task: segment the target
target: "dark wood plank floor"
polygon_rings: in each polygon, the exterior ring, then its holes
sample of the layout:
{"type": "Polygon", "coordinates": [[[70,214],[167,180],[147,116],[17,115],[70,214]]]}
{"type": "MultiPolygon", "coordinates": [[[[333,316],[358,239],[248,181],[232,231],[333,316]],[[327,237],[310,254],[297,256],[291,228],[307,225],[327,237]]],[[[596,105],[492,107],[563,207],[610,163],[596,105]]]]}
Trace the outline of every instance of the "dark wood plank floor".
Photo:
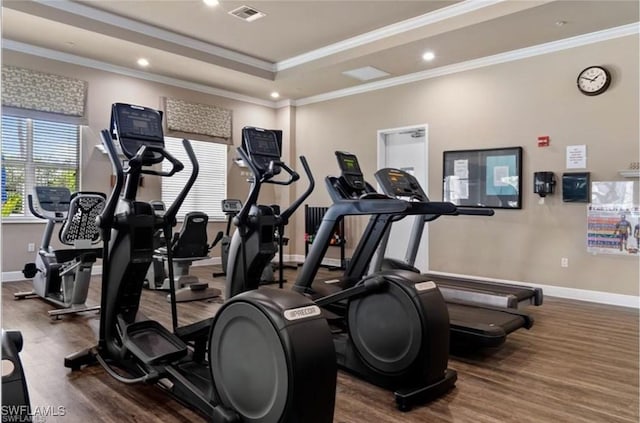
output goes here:
{"type": "MultiPolygon", "coordinates": [[[[637,423],[639,419],[639,365],[638,310],[558,299],[548,297],[543,306],[531,309],[537,321],[531,330],[514,333],[501,348],[462,357],[451,357],[450,367],[458,371],[458,381],[455,389],[438,400],[404,414],[396,411],[391,393],[363,382],[344,373],[339,374],[335,415],[335,422],[506,422],[637,423]]],[[[72,373],[62,365],[65,355],[94,344],[98,326],[98,315],[94,313],[65,317],[61,320],[51,320],[45,312],[52,307],[39,299],[13,301],[13,293],[30,289],[30,282],[2,283],[2,328],[21,330],[26,341],[22,355],[33,406],[64,406],[66,416],[46,419],[70,422],[180,422],[203,421],[200,417],[168,397],[156,386],[128,386],[115,381],[99,366],[72,373]]],[[[144,291],[142,312],[170,326],[169,307],[162,292],[144,291]]],[[[210,316],[219,308],[219,301],[180,304],[180,323],[186,323],[210,316]]],[[[193,273],[213,281],[213,285],[222,287],[222,280],[210,278],[213,267],[197,267],[193,273]]],[[[94,277],[88,303],[99,303],[100,278],[94,277]]],[[[287,271],[287,276],[292,280],[296,271],[287,271]]]]}

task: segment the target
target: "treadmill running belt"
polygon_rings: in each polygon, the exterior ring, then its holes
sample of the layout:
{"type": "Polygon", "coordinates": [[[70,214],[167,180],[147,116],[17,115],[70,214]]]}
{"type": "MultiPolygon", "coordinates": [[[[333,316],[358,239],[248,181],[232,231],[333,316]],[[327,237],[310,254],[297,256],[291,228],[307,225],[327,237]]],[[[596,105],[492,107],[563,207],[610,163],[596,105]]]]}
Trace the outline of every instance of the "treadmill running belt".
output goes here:
{"type": "Polygon", "coordinates": [[[462,344],[485,347],[492,347],[500,345],[505,342],[507,334],[525,326],[526,322],[522,316],[515,315],[505,312],[477,307],[470,305],[451,303],[447,303],[450,321],[451,339],[451,343],[455,345],[462,344]]]}

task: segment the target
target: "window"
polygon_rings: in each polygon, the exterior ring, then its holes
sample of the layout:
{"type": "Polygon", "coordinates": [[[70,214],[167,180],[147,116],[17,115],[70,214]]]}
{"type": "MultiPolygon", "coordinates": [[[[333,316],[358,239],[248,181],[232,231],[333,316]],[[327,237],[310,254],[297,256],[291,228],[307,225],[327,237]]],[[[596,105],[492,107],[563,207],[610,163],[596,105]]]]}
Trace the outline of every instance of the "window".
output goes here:
{"type": "MultiPolygon", "coordinates": [[[[189,211],[199,211],[207,214],[210,220],[224,220],[225,216],[221,208],[221,201],[226,198],[227,156],[228,145],[202,141],[190,141],[199,163],[199,173],[195,183],[185,200],[178,213],[178,219],[182,220],[189,211]]],[[[191,168],[189,159],[183,147],[181,139],[165,137],[165,147],[167,151],[185,165],[185,169],[169,178],[162,178],[162,201],[169,207],[186,183],[191,174],[191,168]]],[[[162,165],[164,171],[171,170],[171,164],[165,160],[162,165]]]]}
{"type": "Polygon", "coordinates": [[[79,179],[79,142],[80,132],[79,125],[11,116],[2,116],[2,217],[22,217],[30,215],[25,197],[32,193],[35,186],[66,186],[72,192],[77,191],[79,179]]]}

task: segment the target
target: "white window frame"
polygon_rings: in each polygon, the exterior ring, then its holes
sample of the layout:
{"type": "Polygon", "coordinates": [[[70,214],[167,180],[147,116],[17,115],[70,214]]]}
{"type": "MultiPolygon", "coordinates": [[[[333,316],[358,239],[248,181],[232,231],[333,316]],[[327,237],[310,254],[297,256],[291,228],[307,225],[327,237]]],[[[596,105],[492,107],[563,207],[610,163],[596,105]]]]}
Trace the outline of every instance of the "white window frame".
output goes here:
{"type": "MultiPolygon", "coordinates": [[[[190,140],[199,164],[199,173],[194,185],[185,200],[178,213],[177,218],[179,222],[184,221],[184,217],[188,212],[195,211],[207,213],[210,222],[214,221],[218,222],[225,221],[226,217],[221,208],[221,201],[227,197],[228,180],[227,161],[229,145],[204,141],[190,140]]],[[[168,208],[186,183],[191,174],[192,169],[187,155],[180,138],[165,137],[165,149],[185,165],[184,170],[168,178],[162,178],[161,187],[161,199],[168,208]]],[[[172,165],[166,160],[162,162],[163,171],[169,171],[172,165]]]]}
{"type": "MultiPolygon", "coordinates": [[[[12,114],[3,115],[1,116],[26,120],[27,124],[26,145],[26,156],[24,160],[2,159],[2,166],[6,165],[16,165],[20,166],[24,165],[25,173],[23,199],[23,215],[14,214],[1,218],[4,223],[43,223],[43,220],[36,217],[29,211],[27,196],[33,193],[36,185],[36,169],[39,168],[47,167],[47,163],[39,162],[34,161],[34,121],[53,122],[51,123],[72,125],[77,127],[78,134],[76,142],[76,191],[80,190],[81,184],[82,154],[81,156],[82,134],[82,126],[75,123],[71,123],[67,120],[58,120],[54,118],[48,119],[36,118],[25,116],[16,116],[12,114]]],[[[59,163],[53,163],[49,165],[53,168],[60,167],[59,163]]],[[[74,169],[70,165],[68,169],[74,169]]]]}

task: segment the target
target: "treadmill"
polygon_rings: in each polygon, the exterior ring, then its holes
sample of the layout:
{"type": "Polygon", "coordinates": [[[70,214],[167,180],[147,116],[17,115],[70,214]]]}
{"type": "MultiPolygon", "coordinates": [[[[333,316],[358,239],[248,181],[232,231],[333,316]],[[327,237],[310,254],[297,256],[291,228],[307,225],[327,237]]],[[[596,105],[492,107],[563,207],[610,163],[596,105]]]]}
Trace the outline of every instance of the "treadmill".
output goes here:
{"type": "MultiPolygon", "coordinates": [[[[466,302],[502,308],[517,308],[522,305],[531,305],[540,306],[543,302],[543,289],[526,286],[479,280],[470,278],[460,278],[428,273],[422,274],[429,277],[438,285],[446,301],[466,302]]],[[[408,270],[421,273],[414,265],[425,224],[436,217],[432,216],[416,216],[412,228],[406,252],[404,261],[384,257],[390,233],[390,226],[381,242],[373,267],[374,271],[387,269],[408,270]]],[[[408,199],[413,201],[426,202],[430,201],[426,194],[414,176],[400,169],[386,168],[376,172],[375,177],[385,195],[398,199],[408,199]]],[[[457,215],[493,215],[493,210],[457,207],[457,215]]]]}
{"type": "MultiPolygon", "coordinates": [[[[340,205],[341,213],[335,213],[335,221],[325,226],[332,227],[347,215],[370,215],[371,217],[365,230],[354,251],[348,266],[342,277],[314,282],[314,286],[320,287],[324,284],[328,293],[335,286],[350,286],[367,275],[369,267],[381,242],[387,233],[392,222],[416,212],[398,211],[394,207],[390,207],[389,200],[399,201],[387,195],[378,193],[364,178],[358,166],[339,163],[342,173],[340,177],[328,177],[326,180],[329,193],[336,206],[340,205]],[[374,206],[379,201],[379,207],[374,206]]],[[[489,306],[482,306],[461,300],[447,302],[450,324],[450,344],[453,351],[499,346],[505,342],[507,335],[521,328],[530,329],[533,324],[533,318],[522,311],[489,306]]],[[[314,279],[315,273],[307,272],[307,268],[303,267],[298,276],[298,280],[314,279]]],[[[342,156],[357,160],[354,155],[346,153],[337,154],[339,162],[342,156]]],[[[423,214],[419,217],[434,219],[443,214],[423,214]]],[[[407,207],[424,205],[426,202],[406,202],[407,207]]],[[[448,214],[459,214],[458,208],[454,206],[448,214]]]]}

